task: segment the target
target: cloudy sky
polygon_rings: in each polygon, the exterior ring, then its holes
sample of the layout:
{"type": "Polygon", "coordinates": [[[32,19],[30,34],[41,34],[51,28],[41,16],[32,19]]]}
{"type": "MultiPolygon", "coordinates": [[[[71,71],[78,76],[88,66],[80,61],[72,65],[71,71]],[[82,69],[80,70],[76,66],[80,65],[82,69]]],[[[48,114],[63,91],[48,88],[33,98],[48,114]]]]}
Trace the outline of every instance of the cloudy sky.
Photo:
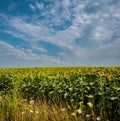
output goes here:
{"type": "Polygon", "coordinates": [[[55,66],[59,65],[63,66],[67,65],[92,66],[120,66],[120,4],[120,0],[0,0],[0,67],[19,67],[42,66],[55,66]]]}

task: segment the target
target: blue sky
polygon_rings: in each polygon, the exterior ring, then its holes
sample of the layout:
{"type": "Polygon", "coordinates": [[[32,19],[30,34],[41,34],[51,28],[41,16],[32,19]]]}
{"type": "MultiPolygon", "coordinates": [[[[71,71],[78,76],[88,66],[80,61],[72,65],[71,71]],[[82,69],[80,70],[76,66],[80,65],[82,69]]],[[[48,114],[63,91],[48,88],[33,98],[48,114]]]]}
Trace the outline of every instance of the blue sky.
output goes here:
{"type": "Polygon", "coordinates": [[[75,65],[84,66],[120,66],[120,4],[120,0],[1,0],[0,3],[0,67],[19,67],[42,66],[66,66],[70,65],[75,66],[75,65]]]}

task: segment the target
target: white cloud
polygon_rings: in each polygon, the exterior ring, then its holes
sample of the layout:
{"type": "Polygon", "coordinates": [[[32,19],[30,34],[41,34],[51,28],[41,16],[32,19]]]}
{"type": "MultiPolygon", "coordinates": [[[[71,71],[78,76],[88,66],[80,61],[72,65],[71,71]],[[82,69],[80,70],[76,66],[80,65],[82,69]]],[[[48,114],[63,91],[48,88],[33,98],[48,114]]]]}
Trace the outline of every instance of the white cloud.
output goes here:
{"type": "Polygon", "coordinates": [[[108,28],[102,27],[100,25],[96,27],[92,33],[91,38],[91,39],[95,40],[96,43],[100,44],[104,44],[104,41],[108,41],[108,43],[111,39],[113,35],[113,31],[109,30],[108,28]]]}
{"type": "Polygon", "coordinates": [[[36,3],[35,3],[37,8],[40,10],[43,10],[44,8],[44,4],[43,3],[39,3],[37,0],[36,3]]]}
{"type": "Polygon", "coordinates": [[[34,12],[36,11],[36,7],[34,5],[30,4],[29,5],[30,9],[34,12]]]}
{"type": "Polygon", "coordinates": [[[120,46],[120,38],[117,39],[110,43],[102,45],[97,48],[76,48],[74,52],[73,56],[75,59],[76,63],[78,63],[79,66],[79,64],[84,62],[84,64],[89,65],[89,64],[92,65],[104,65],[108,66],[112,65],[119,66],[120,64],[120,52],[119,54],[120,46]],[[75,57],[74,56],[75,54],[75,57]]]}
{"type": "Polygon", "coordinates": [[[17,49],[11,45],[6,43],[2,41],[0,41],[0,56],[3,57],[7,56],[8,57],[12,57],[13,55],[14,58],[19,57],[26,57],[26,56],[25,52],[21,51],[22,50],[17,49]]]}
{"type": "Polygon", "coordinates": [[[45,53],[49,52],[47,50],[41,47],[39,46],[41,45],[37,46],[39,45],[34,45],[33,43],[32,48],[41,52],[45,53]]]}
{"type": "Polygon", "coordinates": [[[27,39],[25,35],[21,33],[10,30],[4,30],[2,31],[13,36],[14,37],[19,38],[25,40],[27,39]]]}
{"type": "MultiPolygon", "coordinates": [[[[34,61],[39,61],[37,60],[44,62],[54,63],[59,64],[63,62],[58,58],[55,58],[51,56],[47,55],[43,54],[45,55],[40,55],[33,53],[33,51],[29,49],[23,49],[25,48],[20,49],[9,44],[3,41],[0,41],[0,56],[1,60],[3,58],[9,58],[9,60],[11,60],[18,59],[22,61],[27,61],[25,62],[29,61],[33,61],[34,64],[34,61]]],[[[5,62],[0,62],[3,63],[5,62]]]]}
{"type": "Polygon", "coordinates": [[[44,37],[45,36],[46,37],[50,35],[50,31],[52,30],[49,30],[45,27],[41,25],[39,25],[39,26],[35,24],[25,22],[23,19],[19,18],[14,18],[9,21],[9,25],[15,29],[17,31],[27,35],[27,36],[34,37],[44,37]]]}
{"type": "MultiPolygon", "coordinates": [[[[59,52],[60,59],[64,57],[63,61],[64,60],[66,63],[69,59],[72,63],[77,62],[75,63],[83,62],[87,63],[88,61],[94,64],[95,63],[103,63],[102,60],[104,60],[104,63],[107,62],[106,58],[108,57],[110,61],[109,60],[109,65],[110,63],[114,63],[116,58],[117,64],[119,59],[119,55],[118,50],[119,49],[118,45],[119,45],[118,41],[116,40],[120,35],[119,30],[120,32],[120,7],[119,9],[120,1],[116,4],[111,4],[112,0],[108,1],[101,0],[101,1],[97,0],[96,2],[92,0],[93,1],[85,0],[87,1],[72,0],[74,1],[67,0],[61,1],[57,0],[53,2],[52,1],[48,1],[52,3],[45,6],[44,3],[40,2],[37,1],[29,4],[29,8],[30,7],[32,11],[38,10],[40,14],[35,14],[31,17],[32,16],[16,16],[18,17],[3,15],[5,14],[0,14],[1,17],[4,21],[7,27],[4,31],[4,32],[13,36],[21,39],[28,42],[33,43],[32,49],[34,49],[38,50],[43,53],[48,54],[49,52],[39,44],[37,46],[37,43],[44,41],[48,43],[51,43],[55,45],[68,50],[67,52],[59,52]],[[79,38],[80,44],[76,43],[77,38],[78,40],[79,38]],[[40,19],[42,15],[43,19],[40,19]]],[[[39,58],[38,55],[33,55],[35,54],[31,52],[27,52],[30,54],[35,58],[39,58]]],[[[43,58],[52,58],[47,55],[47,56],[43,58]]]]}
{"type": "Polygon", "coordinates": [[[43,40],[49,42],[50,42],[57,45],[62,47],[66,47],[70,49],[72,48],[73,42],[76,37],[79,37],[79,30],[77,30],[77,27],[75,31],[75,27],[70,27],[69,29],[58,32],[57,31],[55,35],[54,32],[55,34],[54,30],[51,29],[41,25],[37,25],[32,23],[28,23],[23,20],[24,19],[18,18],[14,18],[9,21],[9,26],[14,29],[12,31],[10,30],[4,30],[4,32],[5,32],[12,35],[13,36],[23,39],[30,42],[37,42],[42,40],[43,42],[43,40]],[[73,30],[74,28],[74,32],[73,30]]]}

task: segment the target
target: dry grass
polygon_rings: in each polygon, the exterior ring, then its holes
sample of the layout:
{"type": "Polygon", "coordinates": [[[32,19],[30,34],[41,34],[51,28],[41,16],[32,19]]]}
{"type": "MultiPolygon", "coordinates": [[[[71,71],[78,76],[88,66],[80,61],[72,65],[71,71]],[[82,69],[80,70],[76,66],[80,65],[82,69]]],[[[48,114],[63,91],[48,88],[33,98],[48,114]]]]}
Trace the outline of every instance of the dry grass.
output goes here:
{"type": "Polygon", "coordinates": [[[44,102],[39,100],[40,101],[34,102],[34,100],[29,101],[29,102],[25,99],[19,100],[15,100],[8,97],[2,98],[1,96],[0,105],[0,121],[83,121],[82,118],[82,116],[78,118],[74,113],[70,112],[65,108],[61,102],[59,105],[59,106],[55,104],[51,103],[51,104],[45,101],[44,102]]]}

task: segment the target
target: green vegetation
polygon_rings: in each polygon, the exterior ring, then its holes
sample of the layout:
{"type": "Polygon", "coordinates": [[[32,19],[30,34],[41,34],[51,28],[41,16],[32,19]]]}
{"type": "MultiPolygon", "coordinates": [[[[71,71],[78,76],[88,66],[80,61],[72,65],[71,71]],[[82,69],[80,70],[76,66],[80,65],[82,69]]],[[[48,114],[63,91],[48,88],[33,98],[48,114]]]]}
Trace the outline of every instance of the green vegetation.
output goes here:
{"type": "Polygon", "coordinates": [[[30,68],[0,69],[0,121],[119,121],[120,119],[120,67],[49,67],[43,68],[30,68]]]}

